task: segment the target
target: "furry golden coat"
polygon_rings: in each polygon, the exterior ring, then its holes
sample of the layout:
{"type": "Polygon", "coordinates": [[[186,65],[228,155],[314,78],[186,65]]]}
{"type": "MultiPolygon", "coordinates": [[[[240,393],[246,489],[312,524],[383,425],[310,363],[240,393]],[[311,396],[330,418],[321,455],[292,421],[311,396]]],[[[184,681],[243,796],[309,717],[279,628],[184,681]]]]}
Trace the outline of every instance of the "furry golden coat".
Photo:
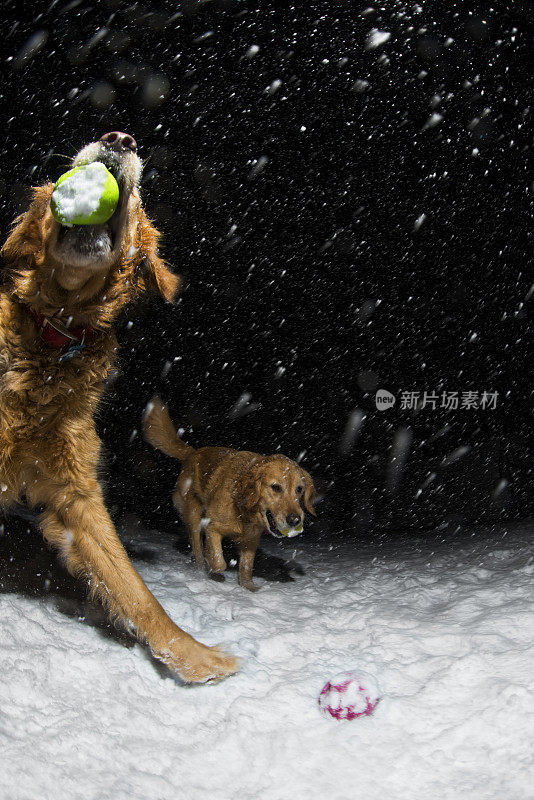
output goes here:
{"type": "Polygon", "coordinates": [[[104,381],[116,357],[117,343],[111,324],[122,308],[148,289],[154,289],[170,302],[180,283],[159,257],[157,248],[159,235],[143,211],[138,186],[142,167],[133,138],[114,131],[82,149],[74,159],[73,167],[101,160],[117,179],[120,190],[119,205],[106,225],[62,227],[50,212],[51,183],[35,189],[29,209],[17,218],[2,251],[5,267],[0,296],[0,504],[5,507],[24,500],[32,508],[44,508],[39,517],[45,539],[59,550],[68,569],[88,582],[90,592],[104,603],[112,617],[120,620],[150,646],[152,653],[186,682],[216,681],[237,670],[237,659],[217,649],[204,646],[178,627],[165,613],[129,560],[107,513],[97,475],[100,446],[93,418],[103,393],[104,381]],[[45,334],[59,330],[66,343],[64,347],[52,346],[45,334]],[[76,331],[76,349],[67,351],[68,337],[76,331]]]}

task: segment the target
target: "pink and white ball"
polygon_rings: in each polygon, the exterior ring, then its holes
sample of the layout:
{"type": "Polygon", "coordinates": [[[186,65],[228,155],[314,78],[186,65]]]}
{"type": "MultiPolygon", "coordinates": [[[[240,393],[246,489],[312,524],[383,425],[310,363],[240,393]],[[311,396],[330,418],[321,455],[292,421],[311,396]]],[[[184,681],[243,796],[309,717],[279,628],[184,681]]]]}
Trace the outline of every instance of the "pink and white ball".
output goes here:
{"type": "Polygon", "coordinates": [[[375,678],[364,671],[359,670],[340,673],[327,682],[320,693],[318,700],[320,710],[326,715],[339,720],[351,720],[364,716],[368,716],[372,714],[381,698],[381,693],[375,678]]]}

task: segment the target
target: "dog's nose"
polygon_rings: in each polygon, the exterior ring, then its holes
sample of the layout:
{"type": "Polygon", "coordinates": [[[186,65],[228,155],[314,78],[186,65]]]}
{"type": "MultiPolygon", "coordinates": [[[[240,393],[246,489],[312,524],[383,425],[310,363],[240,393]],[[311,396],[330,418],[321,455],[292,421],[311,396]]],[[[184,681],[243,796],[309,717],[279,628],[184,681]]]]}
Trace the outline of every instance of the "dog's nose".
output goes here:
{"type": "Polygon", "coordinates": [[[295,514],[291,514],[287,515],[286,520],[287,524],[291,527],[295,527],[301,522],[301,518],[299,515],[295,514]]]}
{"type": "Polygon", "coordinates": [[[137,150],[137,145],[135,139],[131,136],[129,134],[118,131],[113,131],[103,135],[100,140],[110,147],[118,151],[126,149],[135,153],[137,150]]]}

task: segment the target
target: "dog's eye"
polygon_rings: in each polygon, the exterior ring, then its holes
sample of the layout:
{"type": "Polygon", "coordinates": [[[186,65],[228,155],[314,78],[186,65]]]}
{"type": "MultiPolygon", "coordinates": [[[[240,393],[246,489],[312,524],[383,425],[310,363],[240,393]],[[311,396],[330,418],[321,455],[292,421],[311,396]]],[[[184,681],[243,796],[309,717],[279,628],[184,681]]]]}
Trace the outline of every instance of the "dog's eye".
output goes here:
{"type": "Polygon", "coordinates": [[[297,494],[301,494],[303,490],[303,488],[302,486],[298,486],[296,490],[297,494]]]}
{"type": "Polygon", "coordinates": [[[280,493],[282,492],[282,488],[280,484],[276,483],[271,484],[271,486],[272,490],[276,493],[280,493]]]}

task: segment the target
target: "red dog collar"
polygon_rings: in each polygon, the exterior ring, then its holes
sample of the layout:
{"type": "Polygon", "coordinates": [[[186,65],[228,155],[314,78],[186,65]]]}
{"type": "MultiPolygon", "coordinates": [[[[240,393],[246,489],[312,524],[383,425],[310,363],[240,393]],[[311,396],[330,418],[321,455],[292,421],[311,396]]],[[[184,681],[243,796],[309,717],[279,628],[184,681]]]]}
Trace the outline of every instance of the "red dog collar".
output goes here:
{"type": "Polygon", "coordinates": [[[61,349],[68,347],[68,350],[60,356],[59,360],[65,360],[72,357],[82,350],[85,345],[86,341],[96,333],[95,329],[90,326],[79,326],[67,328],[63,323],[56,319],[51,319],[30,307],[30,312],[36,323],[39,329],[41,337],[46,344],[50,347],[61,349]]]}

